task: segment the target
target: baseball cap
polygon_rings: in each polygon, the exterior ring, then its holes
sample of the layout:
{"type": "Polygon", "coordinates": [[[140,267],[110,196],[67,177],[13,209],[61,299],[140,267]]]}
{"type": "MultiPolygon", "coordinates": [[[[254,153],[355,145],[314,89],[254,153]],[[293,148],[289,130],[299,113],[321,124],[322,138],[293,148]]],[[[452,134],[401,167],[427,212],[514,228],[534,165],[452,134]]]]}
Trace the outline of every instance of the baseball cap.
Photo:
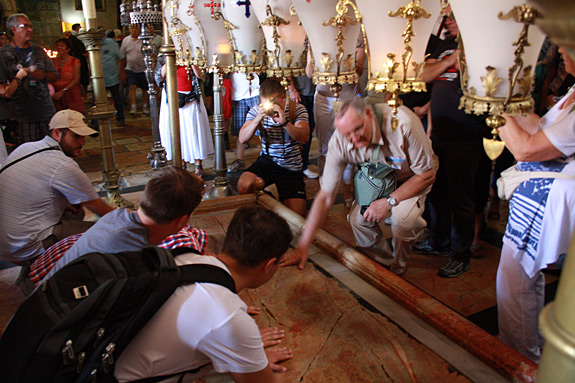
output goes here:
{"type": "Polygon", "coordinates": [[[57,112],[52,118],[49,124],[49,130],[58,129],[69,129],[75,133],[81,136],[88,136],[97,137],[99,134],[99,132],[95,130],[88,127],[86,119],[82,113],[70,109],[66,109],[57,112]]]}

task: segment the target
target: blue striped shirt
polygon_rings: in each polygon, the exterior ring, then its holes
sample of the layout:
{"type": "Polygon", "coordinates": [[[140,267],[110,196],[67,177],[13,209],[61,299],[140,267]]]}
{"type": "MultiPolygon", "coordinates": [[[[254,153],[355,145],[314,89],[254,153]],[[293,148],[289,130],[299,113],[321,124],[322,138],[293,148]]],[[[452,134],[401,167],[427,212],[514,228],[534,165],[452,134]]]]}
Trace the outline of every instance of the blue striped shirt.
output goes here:
{"type": "MultiPolygon", "coordinates": [[[[268,155],[275,163],[284,168],[291,171],[301,171],[303,166],[300,148],[299,144],[294,138],[290,136],[286,129],[282,128],[279,124],[275,124],[272,118],[265,116],[263,122],[263,134],[260,134],[260,128],[255,132],[260,137],[262,144],[262,151],[259,155],[268,155]]],[[[295,121],[289,121],[293,124],[302,121],[308,122],[308,113],[304,106],[300,104],[296,104],[296,110],[294,116],[295,121]]],[[[250,109],[246,117],[246,121],[251,121],[255,119],[258,111],[259,104],[250,109]]],[[[289,104],[287,104],[284,111],[287,119],[289,119],[289,104]]]]}

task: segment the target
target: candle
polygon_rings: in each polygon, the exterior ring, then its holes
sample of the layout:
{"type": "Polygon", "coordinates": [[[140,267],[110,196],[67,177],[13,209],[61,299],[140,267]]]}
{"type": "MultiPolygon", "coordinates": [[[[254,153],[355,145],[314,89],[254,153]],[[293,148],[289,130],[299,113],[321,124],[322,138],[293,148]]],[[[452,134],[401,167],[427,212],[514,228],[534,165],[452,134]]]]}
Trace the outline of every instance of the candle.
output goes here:
{"type": "Polygon", "coordinates": [[[82,4],[83,14],[85,19],[96,19],[96,14],[95,1],[93,0],[82,0],[82,4]]]}

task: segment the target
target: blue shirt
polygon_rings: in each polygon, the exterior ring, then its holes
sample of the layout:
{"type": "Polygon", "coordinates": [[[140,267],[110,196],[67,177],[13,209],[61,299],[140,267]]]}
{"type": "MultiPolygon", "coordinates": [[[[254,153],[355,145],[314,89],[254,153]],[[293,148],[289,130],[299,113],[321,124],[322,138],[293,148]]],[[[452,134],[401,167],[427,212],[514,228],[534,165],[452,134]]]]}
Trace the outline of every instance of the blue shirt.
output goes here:
{"type": "Polygon", "coordinates": [[[102,45],[102,64],[103,68],[104,76],[105,87],[111,87],[120,83],[119,72],[119,61],[125,58],[125,55],[121,52],[119,47],[115,40],[110,38],[104,38],[102,45]]]}

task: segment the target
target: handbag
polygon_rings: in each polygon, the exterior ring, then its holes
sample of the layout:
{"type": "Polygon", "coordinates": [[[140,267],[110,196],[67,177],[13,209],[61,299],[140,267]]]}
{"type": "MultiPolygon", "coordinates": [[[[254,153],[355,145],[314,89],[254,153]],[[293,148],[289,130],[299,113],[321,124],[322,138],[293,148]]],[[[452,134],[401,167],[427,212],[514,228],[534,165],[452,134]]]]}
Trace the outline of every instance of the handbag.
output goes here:
{"type": "Polygon", "coordinates": [[[202,93],[200,84],[199,79],[194,75],[192,81],[192,86],[191,90],[187,93],[178,93],[178,107],[181,108],[185,106],[186,104],[194,101],[198,101],[202,93]]]}
{"type": "Polygon", "coordinates": [[[575,179],[575,176],[558,172],[528,171],[521,171],[517,170],[515,164],[501,173],[501,177],[497,179],[497,185],[498,197],[502,200],[510,200],[518,186],[523,183],[523,182],[533,178],[552,178],[571,179],[575,179]]]}
{"type": "Polygon", "coordinates": [[[389,196],[396,188],[396,175],[394,169],[386,164],[378,162],[380,147],[379,145],[373,149],[371,161],[364,162],[357,165],[357,171],[354,178],[354,184],[356,201],[361,207],[360,213],[363,215],[373,201],[389,196]]]}

